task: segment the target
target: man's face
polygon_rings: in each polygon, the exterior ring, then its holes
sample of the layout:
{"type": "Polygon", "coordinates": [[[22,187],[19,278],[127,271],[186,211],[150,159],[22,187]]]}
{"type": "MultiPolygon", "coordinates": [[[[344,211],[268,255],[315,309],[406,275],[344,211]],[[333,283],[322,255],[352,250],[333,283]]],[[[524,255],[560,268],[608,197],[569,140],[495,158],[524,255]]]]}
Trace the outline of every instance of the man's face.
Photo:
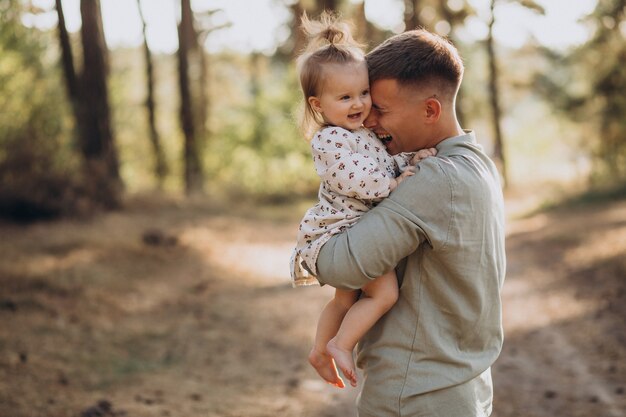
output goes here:
{"type": "Polygon", "coordinates": [[[372,130],[386,146],[388,153],[393,155],[403,152],[411,152],[425,147],[422,137],[425,126],[423,125],[421,116],[425,110],[423,100],[413,99],[409,91],[401,91],[397,81],[392,79],[382,79],[374,82],[370,87],[372,102],[372,110],[363,125],[372,130]]]}

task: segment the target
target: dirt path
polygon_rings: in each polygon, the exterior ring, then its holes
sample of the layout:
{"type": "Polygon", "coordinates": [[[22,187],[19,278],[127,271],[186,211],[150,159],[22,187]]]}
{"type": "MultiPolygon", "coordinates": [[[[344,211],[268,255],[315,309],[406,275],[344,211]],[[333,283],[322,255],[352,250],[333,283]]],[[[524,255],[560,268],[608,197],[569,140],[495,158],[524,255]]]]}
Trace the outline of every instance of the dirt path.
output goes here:
{"type": "MultiPolygon", "coordinates": [[[[347,417],[354,416],[355,389],[337,390],[320,382],[305,363],[317,315],[332,290],[327,288],[292,289],[287,282],[287,262],[302,207],[250,209],[243,205],[226,210],[214,204],[137,199],[124,211],[89,220],[45,223],[28,226],[0,225],[0,417],[122,416],[223,417],[347,417]]],[[[496,417],[626,416],[626,331],[623,318],[626,311],[626,201],[511,221],[508,240],[509,270],[504,290],[506,346],[494,369],[496,417]]]]}
{"type": "Polygon", "coordinates": [[[494,369],[496,408],[495,417],[547,417],[551,416],[610,417],[626,417],[626,326],[624,320],[626,312],[626,202],[552,212],[510,222],[507,241],[508,262],[507,277],[503,292],[506,340],[503,352],[494,369]]]}

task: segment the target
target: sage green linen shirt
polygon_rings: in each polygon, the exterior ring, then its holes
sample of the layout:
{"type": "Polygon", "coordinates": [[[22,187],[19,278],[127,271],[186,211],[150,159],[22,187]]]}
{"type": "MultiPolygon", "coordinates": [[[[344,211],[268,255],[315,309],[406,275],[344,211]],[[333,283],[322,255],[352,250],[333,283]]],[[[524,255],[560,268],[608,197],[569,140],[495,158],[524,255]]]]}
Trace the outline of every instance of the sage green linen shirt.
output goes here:
{"type": "Polygon", "coordinates": [[[379,416],[412,416],[418,395],[464,383],[486,372],[499,355],[503,339],[500,290],[505,276],[504,211],[499,175],[493,163],[477,143],[473,132],[469,131],[464,135],[446,139],[437,146],[438,156],[426,158],[418,164],[415,175],[404,180],[390,196],[363,216],[352,228],[334,237],[322,247],[317,263],[319,281],[338,288],[357,289],[395,267],[400,285],[399,299],[389,312],[381,318],[359,343],[357,365],[364,369],[365,380],[358,407],[364,414],[379,416]]]}

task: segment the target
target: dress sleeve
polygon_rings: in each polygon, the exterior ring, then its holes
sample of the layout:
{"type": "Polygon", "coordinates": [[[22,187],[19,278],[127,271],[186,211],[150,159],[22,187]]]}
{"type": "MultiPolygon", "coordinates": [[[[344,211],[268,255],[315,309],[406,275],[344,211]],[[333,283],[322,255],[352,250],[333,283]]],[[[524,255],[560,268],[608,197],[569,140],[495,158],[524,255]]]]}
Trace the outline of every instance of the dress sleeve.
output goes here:
{"type": "Polygon", "coordinates": [[[411,161],[411,160],[415,154],[415,152],[405,152],[393,156],[393,158],[398,168],[400,173],[403,173],[408,167],[412,166],[411,161]]]}
{"type": "Polygon", "coordinates": [[[327,128],[316,134],[311,142],[312,152],[317,173],[326,187],[340,194],[365,200],[378,200],[388,196],[390,192],[390,179],[380,167],[374,158],[361,153],[357,152],[356,137],[352,132],[339,128],[327,128]]]}

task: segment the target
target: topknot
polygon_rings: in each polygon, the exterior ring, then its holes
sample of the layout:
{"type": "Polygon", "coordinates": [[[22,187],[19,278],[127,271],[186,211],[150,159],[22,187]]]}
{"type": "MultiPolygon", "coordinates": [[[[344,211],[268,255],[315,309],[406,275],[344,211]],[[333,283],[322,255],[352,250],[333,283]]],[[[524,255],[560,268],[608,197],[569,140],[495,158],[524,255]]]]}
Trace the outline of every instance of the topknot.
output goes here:
{"type": "Polygon", "coordinates": [[[337,15],[325,11],[320,15],[319,20],[310,20],[304,12],[301,21],[301,27],[308,40],[307,46],[304,52],[307,53],[314,52],[327,46],[342,47],[350,48],[354,47],[361,48],[360,44],[354,40],[351,33],[350,26],[345,22],[340,20],[337,15]]]}

